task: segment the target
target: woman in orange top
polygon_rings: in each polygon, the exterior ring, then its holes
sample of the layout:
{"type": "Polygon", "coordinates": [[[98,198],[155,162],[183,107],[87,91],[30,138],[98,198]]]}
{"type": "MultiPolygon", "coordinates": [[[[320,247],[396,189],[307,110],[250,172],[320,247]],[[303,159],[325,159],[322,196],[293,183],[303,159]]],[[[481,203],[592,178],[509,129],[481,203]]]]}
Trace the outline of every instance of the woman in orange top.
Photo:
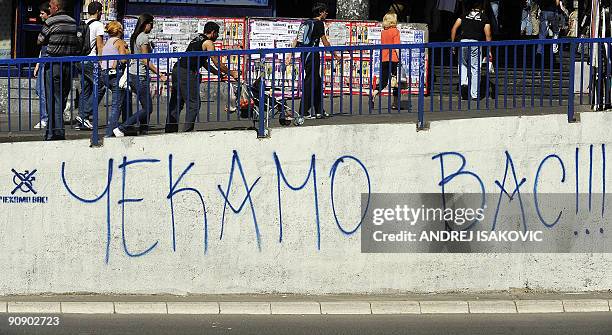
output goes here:
{"type": "MultiPolygon", "coordinates": [[[[396,77],[399,63],[398,53],[397,50],[383,49],[381,57],[381,68],[382,74],[377,88],[373,92],[370,98],[370,105],[374,108],[374,100],[380,93],[390,83],[390,74],[396,77]],[[392,54],[390,59],[390,53],[392,54]]],[[[383,19],[383,27],[384,29],[381,34],[381,44],[385,45],[400,44],[400,33],[397,27],[397,15],[393,13],[387,13],[383,19]]],[[[392,88],[393,94],[393,100],[391,108],[397,110],[398,92],[397,87],[392,88]]]]}

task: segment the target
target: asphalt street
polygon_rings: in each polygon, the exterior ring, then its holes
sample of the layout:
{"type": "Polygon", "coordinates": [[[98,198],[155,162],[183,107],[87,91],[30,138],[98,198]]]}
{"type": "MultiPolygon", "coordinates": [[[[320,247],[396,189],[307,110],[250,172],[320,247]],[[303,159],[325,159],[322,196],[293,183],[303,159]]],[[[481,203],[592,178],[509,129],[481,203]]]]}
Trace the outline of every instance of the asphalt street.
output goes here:
{"type": "Polygon", "coordinates": [[[238,315],[212,315],[208,316],[170,315],[59,315],[59,326],[9,326],[9,318],[19,315],[3,313],[0,317],[0,335],[23,334],[106,334],[146,334],[150,335],[173,334],[270,334],[312,335],[319,334],[364,334],[463,335],[495,335],[499,334],[546,335],[612,334],[612,313],[596,313],[500,315],[496,314],[464,315],[400,315],[394,316],[372,315],[346,315],[284,316],[272,315],[260,316],[238,315]]]}

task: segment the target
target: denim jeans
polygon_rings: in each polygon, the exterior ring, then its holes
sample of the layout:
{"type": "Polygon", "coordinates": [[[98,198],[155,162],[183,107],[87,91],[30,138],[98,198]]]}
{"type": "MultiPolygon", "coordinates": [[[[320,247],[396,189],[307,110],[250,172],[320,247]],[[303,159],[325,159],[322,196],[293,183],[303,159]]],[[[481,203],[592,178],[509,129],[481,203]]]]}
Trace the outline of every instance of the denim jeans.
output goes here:
{"type": "Polygon", "coordinates": [[[123,72],[119,68],[115,74],[109,74],[109,70],[102,70],[101,73],[98,94],[99,101],[102,100],[107,90],[112,91],[112,103],[111,112],[107,118],[107,126],[105,134],[108,138],[113,135],[113,129],[117,128],[119,124],[119,118],[125,111],[125,103],[126,90],[119,87],[119,79],[123,72]]]}
{"type": "Polygon", "coordinates": [[[52,63],[45,72],[45,80],[47,103],[47,110],[49,117],[45,140],[61,140],[65,139],[65,131],[63,121],[63,113],[71,87],[72,80],[71,75],[71,64],[67,63],[52,63]]]}
{"type": "Polygon", "coordinates": [[[530,16],[530,10],[526,9],[523,9],[522,12],[521,28],[521,32],[528,36],[534,35],[533,34],[533,28],[530,16]]]}
{"type": "Polygon", "coordinates": [[[46,97],[45,78],[45,69],[46,63],[39,63],[39,70],[36,82],[36,92],[39,97],[39,102],[40,120],[38,121],[43,121],[47,122],[48,118],[46,97]]]}
{"type": "MultiPolygon", "coordinates": [[[[553,39],[558,39],[559,35],[560,29],[559,15],[555,12],[551,11],[542,11],[540,15],[540,20],[539,39],[543,40],[547,38],[549,27],[550,27],[553,33],[553,39]]],[[[543,51],[543,45],[539,44],[537,48],[537,53],[542,55],[543,51]]],[[[558,45],[554,43],[553,47],[553,51],[555,54],[558,50],[558,45]]]]}
{"type": "Polygon", "coordinates": [[[82,79],[82,89],[80,97],[79,106],[79,116],[85,120],[89,118],[93,113],[93,97],[94,77],[93,79],[94,66],[99,66],[98,64],[90,61],[84,61],[81,65],[77,65],[77,70],[81,73],[82,79]]]}
{"type": "MultiPolygon", "coordinates": [[[[480,64],[481,52],[479,46],[461,47],[461,56],[462,58],[460,66],[461,84],[463,86],[470,86],[470,94],[472,98],[477,99],[479,90],[480,64]]],[[[461,42],[476,42],[476,40],[466,39],[462,39],[461,42]]]]}
{"type": "MultiPolygon", "coordinates": [[[[150,115],[152,114],[153,109],[152,98],[150,92],[150,79],[146,76],[140,76],[129,74],[129,85],[132,94],[136,94],[140,106],[137,105],[137,112],[130,116],[119,128],[121,131],[125,132],[127,128],[134,125],[138,122],[141,130],[147,130],[148,128],[150,115]]],[[[131,104],[128,104],[128,108],[131,108],[131,104]]]]}

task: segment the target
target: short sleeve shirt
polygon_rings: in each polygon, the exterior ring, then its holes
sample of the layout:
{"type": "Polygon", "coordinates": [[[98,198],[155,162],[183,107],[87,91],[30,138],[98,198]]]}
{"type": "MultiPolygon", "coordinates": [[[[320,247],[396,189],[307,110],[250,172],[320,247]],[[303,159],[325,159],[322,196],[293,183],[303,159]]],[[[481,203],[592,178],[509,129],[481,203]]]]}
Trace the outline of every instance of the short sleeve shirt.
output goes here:
{"type": "Polygon", "coordinates": [[[320,42],[321,37],[325,35],[325,26],[323,21],[319,20],[314,20],[314,25],[311,37],[311,39],[314,43],[313,46],[318,46],[320,42]]]}
{"type": "MultiPolygon", "coordinates": [[[[129,71],[132,75],[146,76],[147,72],[147,69],[145,65],[141,60],[134,59],[130,61],[131,63],[129,71]]],[[[137,37],[135,43],[133,53],[136,54],[142,54],[141,47],[144,45],[150,44],[148,34],[141,32],[137,37]]]]}
{"type": "MultiPolygon", "coordinates": [[[[103,36],[104,34],[104,27],[101,21],[95,21],[89,24],[90,34],[90,44],[92,48],[92,50],[88,56],[96,56],[97,54],[96,41],[96,37],[99,36],[103,36]]],[[[94,19],[90,19],[85,22],[89,23],[94,19]]]]}
{"type": "Polygon", "coordinates": [[[484,11],[476,10],[472,10],[461,17],[462,39],[469,39],[474,40],[481,41],[485,40],[485,36],[484,29],[485,25],[490,24],[488,17],[484,11]]]}

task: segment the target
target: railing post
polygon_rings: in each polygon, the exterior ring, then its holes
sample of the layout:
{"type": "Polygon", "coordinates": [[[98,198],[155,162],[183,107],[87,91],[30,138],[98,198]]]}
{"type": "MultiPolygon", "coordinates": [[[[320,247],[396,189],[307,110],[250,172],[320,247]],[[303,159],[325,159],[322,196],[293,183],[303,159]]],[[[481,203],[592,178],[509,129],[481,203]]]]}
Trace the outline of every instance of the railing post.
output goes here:
{"type": "Polygon", "coordinates": [[[425,129],[424,112],[424,93],[425,85],[424,87],[425,74],[426,68],[425,70],[424,54],[424,50],[421,48],[419,56],[419,86],[418,109],[418,123],[417,125],[418,129],[425,129]]]}
{"type": "Polygon", "coordinates": [[[98,96],[99,74],[99,68],[98,61],[93,61],[93,86],[92,91],[93,97],[92,101],[93,103],[93,125],[91,142],[91,146],[99,146],[99,139],[98,128],[99,124],[98,105],[98,96]]]}
{"type": "MultiPolygon", "coordinates": [[[[265,94],[265,87],[266,89],[265,80],[265,72],[263,68],[260,74],[259,93],[259,108],[258,129],[257,133],[258,138],[265,138],[266,136],[265,122],[268,116],[266,111],[265,94]]],[[[263,62],[265,56],[266,55],[262,54],[261,55],[262,64],[266,64],[263,62]]]]}
{"type": "MultiPolygon", "coordinates": [[[[568,100],[568,122],[575,122],[574,111],[574,98],[575,82],[574,84],[575,78],[575,55],[576,49],[575,51],[576,44],[573,42],[571,42],[570,49],[569,81],[568,100]]],[[[582,81],[580,85],[582,91],[582,81]]]]}

